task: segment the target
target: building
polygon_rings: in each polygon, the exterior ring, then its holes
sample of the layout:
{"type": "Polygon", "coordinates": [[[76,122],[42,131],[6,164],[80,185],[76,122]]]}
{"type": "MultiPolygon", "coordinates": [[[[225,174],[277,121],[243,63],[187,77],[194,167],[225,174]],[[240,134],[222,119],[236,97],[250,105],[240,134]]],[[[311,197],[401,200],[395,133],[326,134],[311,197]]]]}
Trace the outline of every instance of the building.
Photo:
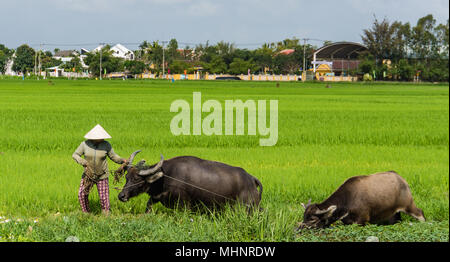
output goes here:
{"type": "MultiPolygon", "coordinates": [[[[63,50],[55,52],[55,53],[53,56],[53,58],[61,61],[64,63],[70,62],[74,57],[79,57],[83,70],[87,70],[88,68],[88,66],[84,63],[84,59],[86,56],[87,55],[83,54],[83,51],[87,51],[86,49],[82,48],[80,53],[74,50],[63,50]]],[[[55,68],[54,68],[48,68],[46,69],[55,70],[55,68]]]]}
{"type": "Polygon", "coordinates": [[[72,60],[74,56],[78,56],[78,53],[74,50],[60,50],[62,51],[57,51],[53,56],[53,58],[61,61],[65,63],[66,62],[68,62],[72,60]]]}
{"type": "Polygon", "coordinates": [[[360,62],[358,59],[360,53],[369,50],[363,45],[358,43],[350,42],[336,42],[322,47],[314,51],[312,60],[313,70],[314,74],[318,73],[323,74],[330,74],[338,76],[344,75],[348,75],[352,71],[357,70],[360,62]]]}
{"type": "Polygon", "coordinates": [[[289,55],[295,52],[295,50],[293,49],[285,49],[280,51],[276,54],[279,55],[277,54],[285,55],[289,55]]]}
{"type": "Polygon", "coordinates": [[[112,55],[116,57],[118,57],[122,58],[126,60],[134,60],[134,54],[131,50],[120,44],[117,44],[110,49],[112,51],[113,51],[112,55]]]}
{"type": "MultiPolygon", "coordinates": [[[[133,60],[135,59],[135,55],[134,52],[124,46],[119,43],[110,48],[110,52],[111,50],[114,57],[118,57],[127,60],[133,60]]],[[[99,46],[92,50],[92,52],[97,52],[104,48],[105,45],[99,45],[99,46]]]]}

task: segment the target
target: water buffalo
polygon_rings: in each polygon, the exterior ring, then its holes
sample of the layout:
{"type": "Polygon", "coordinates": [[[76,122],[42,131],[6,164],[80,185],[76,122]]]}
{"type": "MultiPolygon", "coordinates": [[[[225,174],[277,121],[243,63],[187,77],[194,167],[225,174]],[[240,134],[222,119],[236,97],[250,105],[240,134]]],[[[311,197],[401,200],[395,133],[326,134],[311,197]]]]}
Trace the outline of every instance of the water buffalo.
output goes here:
{"type": "Polygon", "coordinates": [[[192,156],[181,156],[166,160],[161,155],[161,159],[157,164],[149,166],[145,166],[143,161],[133,167],[132,163],[135,156],[139,151],[135,151],[129,158],[128,164],[125,168],[127,172],[126,177],[126,183],[122,190],[118,196],[119,200],[125,202],[129,199],[142,193],[147,193],[150,197],[147,203],[146,213],[150,212],[153,204],[160,202],[165,206],[170,208],[174,208],[178,206],[191,208],[200,206],[213,207],[219,207],[227,203],[233,204],[238,202],[250,208],[257,207],[261,200],[262,191],[263,187],[260,181],[246,172],[244,169],[213,161],[205,160],[192,156]]]}
{"type": "Polygon", "coordinates": [[[307,205],[302,204],[305,209],[304,216],[304,220],[300,225],[299,229],[306,228],[323,228],[328,226],[336,221],[340,220],[345,224],[351,224],[356,223],[362,225],[369,223],[387,223],[392,224],[401,220],[400,212],[406,213],[421,221],[426,221],[422,210],[416,207],[409,187],[406,181],[394,171],[389,171],[365,176],[358,176],[352,177],[347,180],[327,199],[321,203],[317,204],[312,204],[310,199],[307,205]]]}

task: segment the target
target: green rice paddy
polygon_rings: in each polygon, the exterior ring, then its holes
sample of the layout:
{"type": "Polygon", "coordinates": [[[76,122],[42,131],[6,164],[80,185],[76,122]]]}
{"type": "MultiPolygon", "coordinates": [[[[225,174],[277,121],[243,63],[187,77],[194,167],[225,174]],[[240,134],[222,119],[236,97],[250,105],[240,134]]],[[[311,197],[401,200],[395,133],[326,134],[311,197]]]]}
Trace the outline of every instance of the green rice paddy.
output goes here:
{"type": "MultiPolygon", "coordinates": [[[[0,241],[63,241],[69,236],[76,236],[83,241],[363,241],[370,235],[376,236],[382,241],[449,241],[449,84],[351,83],[331,83],[332,88],[325,88],[326,83],[281,82],[278,88],[275,82],[179,81],[172,83],[167,81],[77,80],[54,80],[52,85],[43,80],[0,80],[0,241]],[[181,155],[192,155],[241,167],[261,181],[264,187],[261,205],[265,211],[249,216],[244,210],[227,209],[223,212],[202,213],[185,210],[171,210],[157,203],[151,214],[143,214],[148,196],[142,195],[124,203],[120,202],[113,187],[123,185],[124,181],[115,186],[110,178],[111,215],[107,217],[101,215],[96,189],[92,190],[90,196],[92,214],[82,214],[77,197],[82,169],[70,156],[83,140],[83,136],[99,122],[112,137],[109,141],[120,156],[127,157],[135,150],[142,149],[136,160],[144,159],[155,164],[162,153],[166,159],[181,155]],[[388,226],[344,226],[339,222],[327,229],[295,232],[296,224],[304,218],[302,204],[311,198],[313,202],[321,202],[349,177],[394,170],[408,181],[417,206],[424,211],[428,222],[421,223],[406,215],[401,223],[388,226]],[[201,92],[202,100],[215,99],[224,104],[224,100],[278,100],[278,142],[272,147],[259,147],[259,135],[174,136],[170,131],[170,121],[177,114],[169,112],[171,103],[180,98],[192,103],[193,92],[201,92]]],[[[109,160],[109,170],[114,170],[119,166],[109,160]]]]}

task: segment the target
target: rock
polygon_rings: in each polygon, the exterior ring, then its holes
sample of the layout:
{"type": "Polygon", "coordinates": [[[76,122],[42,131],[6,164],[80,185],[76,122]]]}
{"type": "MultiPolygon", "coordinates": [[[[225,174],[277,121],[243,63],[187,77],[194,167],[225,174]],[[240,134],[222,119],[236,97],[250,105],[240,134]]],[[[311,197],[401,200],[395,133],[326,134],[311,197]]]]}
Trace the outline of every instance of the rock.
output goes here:
{"type": "Polygon", "coordinates": [[[70,236],[66,238],[65,242],[79,242],[79,239],[75,236],[70,236]]]}
{"type": "Polygon", "coordinates": [[[367,237],[367,238],[365,242],[379,242],[379,238],[375,236],[371,236],[367,237]]]}

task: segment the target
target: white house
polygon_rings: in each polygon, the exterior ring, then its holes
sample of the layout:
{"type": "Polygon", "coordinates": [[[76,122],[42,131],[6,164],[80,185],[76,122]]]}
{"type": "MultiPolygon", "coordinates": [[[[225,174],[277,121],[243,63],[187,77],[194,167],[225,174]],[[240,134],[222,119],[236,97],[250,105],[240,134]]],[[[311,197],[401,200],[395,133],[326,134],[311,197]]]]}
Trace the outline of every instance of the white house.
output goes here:
{"type": "Polygon", "coordinates": [[[76,51],[72,50],[61,50],[63,51],[58,51],[54,54],[53,58],[61,61],[65,63],[71,61],[73,58],[73,56],[78,56],[78,54],[76,51]]]}
{"type": "Polygon", "coordinates": [[[15,76],[13,75],[18,75],[20,74],[12,70],[12,67],[14,63],[13,60],[16,57],[15,52],[12,57],[7,61],[6,66],[5,75],[10,75],[15,76]]]}
{"type": "Polygon", "coordinates": [[[134,55],[133,51],[130,50],[124,46],[120,44],[117,44],[110,49],[112,51],[113,51],[112,55],[116,57],[119,57],[128,60],[134,60],[134,55]]]}
{"type": "MultiPolygon", "coordinates": [[[[117,44],[109,49],[112,51],[112,55],[115,57],[124,58],[122,59],[129,60],[134,60],[134,54],[131,50],[120,44],[117,44]]],[[[99,46],[92,50],[92,52],[97,52],[103,48],[105,46],[103,45],[99,45],[99,46]]]]}
{"type": "Polygon", "coordinates": [[[88,51],[90,50],[83,48],[81,48],[80,51],[80,55],[84,55],[90,52],[88,51]]]}
{"type": "Polygon", "coordinates": [[[105,45],[100,45],[98,46],[91,51],[92,53],[99,52],[104,46],[105,45]]]}
{"type": "MultiPolygon", "coordinates": [[[[86,55],[80,55],[77,51],[73,50],[64,50],[56,52],[55,53],[53,57],[53,58],[61,61],[64,63],[66,63],[72,60],[75,56],[80,58],[80,60],[82,68],[86,70],[88,67],[84,62],[85,57],[86,59],[86,55]]],[[[84,50],[87,51],[85,48],[84,50]]],[[[83,50],[83,49],[81,50],[82,52],[83,50]]],[[[51,68],[54,69],[56,68],[51,68]]]]}

